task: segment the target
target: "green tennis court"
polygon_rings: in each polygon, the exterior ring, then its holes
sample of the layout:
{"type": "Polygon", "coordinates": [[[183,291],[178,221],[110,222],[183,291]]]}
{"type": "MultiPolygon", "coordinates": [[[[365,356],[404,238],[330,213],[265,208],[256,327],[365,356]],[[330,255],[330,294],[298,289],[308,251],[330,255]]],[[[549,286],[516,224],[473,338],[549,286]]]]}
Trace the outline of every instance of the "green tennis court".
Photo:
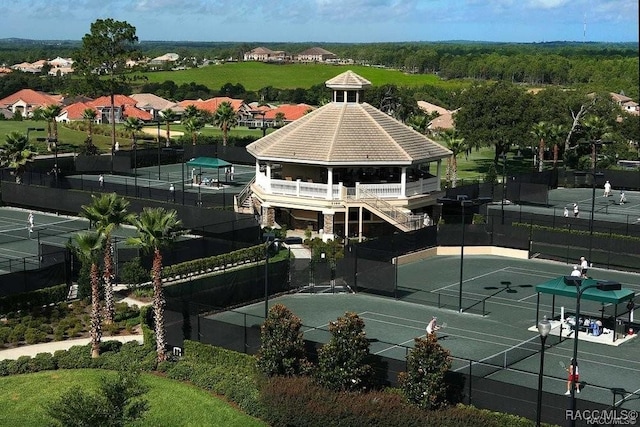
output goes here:
{"type": "MultiPolygon", "coordinates": [[[[438,332],[439,342],[454,355],[452,369],[467,373],[470,363],[477,374],[482,365],[469,360],[490,362],[494,365],[506,361],[501,369],[487,369],[483,376],[533,388],[537,387],[540,343],[538,333],[528,329],[535,325],[537,298],[535,286],[550,279],[570,273],[570,266],[552,261],[520,259],[482,255],[469,255],[465,257],[462,289],[463,303],[485,301],[485,316],[472,311],[458,312],[460,256],[437,256],[398,267],[399,295],[399,299],[360,294],[287,295],[271,300],[270,304],[283,303],[302,319],[304,338],[324,343],[330,338],[328,324],[348,311],[357,313],[365,322],[365,330],[371,343],[370,352],[403,361],[417,336],[425,335],[425,327],[432,316],[437,316],[440,324],[447,324],[438,332]],[[437,293],[446,304],[437,307],[437,293]]],[[[616,346],[580,340],[579,353],[581,376],[586,385],[579,398],[611,405],[611,388],[620,388],[633,393],[639,393],[640,362],[637,356],[640,350],[640,339],[635,338],[616,346]]],[[[566,385],[565,371],[559,367],[559,362],[568,363],[573,351],[573,338],[555,343],[547,350],[544,391],[563,395],[566,385]]],[[[640,275],[636,274],[593,268],[589,274],[597,279],[618,281],[626,288],[640,294],[640,275]]],[[[243,312],[256,327],[262,323],[265,303],[258,303],[230,312],[215,314],[214,319],[234,323],[239,322],[243,312]]],[[[597,315],[602,308],[600,303],[583,301],[581,313],[597,315]]],[[[575,310],[575,301],[568,298],[556,298],[556,313],[562,305],[569,313],[575,310]]],[[[540,314],[551,312],[551,300],[545,295],[540,304],[540,314]]],[[[640,399],[625,401],[624,408],[640,409],[640,399]]]]}
{"type": "MultiPolygon", "coordinates": [[[[0,207],[0,273],[13,270],[17,268],[39,268],[40,243],[63,248],[78,232],[89,230],[89,222],[85,218],[52,214],[48,213],[9,207],[0,207]],[[34,219],[33,228],[28,225],[28,214],[33,211],[34,219]]],[[[135,230],[130,227],[122,227],[113,234],[119,245],[125,245],[124,241],[127,237],[135,235],[135,230]]]]}

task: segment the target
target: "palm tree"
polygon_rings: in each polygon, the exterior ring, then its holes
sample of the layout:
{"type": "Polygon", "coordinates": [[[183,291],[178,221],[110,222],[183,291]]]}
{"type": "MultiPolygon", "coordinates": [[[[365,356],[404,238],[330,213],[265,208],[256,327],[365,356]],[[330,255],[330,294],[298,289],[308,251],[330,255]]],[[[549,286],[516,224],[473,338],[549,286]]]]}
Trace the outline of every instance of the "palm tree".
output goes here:
{"type": "Polygon", "coordinates": [[[137,229],[137,236],[128,239],[128,243],[138,246],[146,253],[153,253],[153,261],[151,273],[154,291],[153,303],[154,317],[154,328],[155,332],[157,357],[158,362],[166,360],[165,348],[166,344],[164,317],[164,308],[166,303],[163,292],[162,283],[162,257],[161,248],[170,244],[181,234],[185,232],[181,228],[182,223],[178,218],[175,210],[168,211],[161,208],[144,208],[143,212],[131,222],[137,229]]]}
{"type": "Polygon", "coordinates": [[[141,131],[144,127],[144,123],[139,119],[135,117],[128,117],[123,124],[124,128],[126,132],[130,133],[132,142],[132,148],[136,148],[136,134],[141,131]]]}
{"type": "Polygon", "coordinates": [[[430,121],[429,117],[423,114],[419,114],[417,115],[412,115],[409,119],[407,123],[411,128],[424,135],[427,134],[428,128],[430,121]]]}
{"type": "Polygon", "coordinates": [[[277,112],[274,118],[276,127],[280,127],[284,126],[284,122],[286,118],[285,114],[282,112],[277,112]]]}
{"type": "Polygon", "coordinates": [[[16,183],[20,184],[22,181],[22,175],[26,169],[27,164],[33,161],[34,156],[37,154],[34,150],[33,146],[29,143],[27,136],[16,131],[13,131],[6,135],[5,144],[0,147],[0,166],[10,168],[15,178],[16,183]]]}
{"type": "Polygon", "coordinates": [[[58,133],[57,122],[56,118],[60,115],[62,108],[60,105],[52,104],[47,106],[44,110],[44,116],[48,119],[48,136],[47,147],[48,151],[51,151],[52,143],[53,142],[57,144],[58,138],[58,133]],[[49,127],[51,125],[52,129],[49,127]]]}
{"type": "Polygon", "coordinates": [[[178,115],[170,108],[163,110],[160,113],[160,114],[164,121],[166,125],[166,146],[169,147],[170,145],[170,124],[178,119],[178,115]]]}
{"type": "Polygon", "coordinates": [[[531,133],[538,141],[538,160],[537,162],[538,170],[540,173],[543,169],[544,150],[545,146],[545,140],[549,138],[550,134],[550,126],[547,122],[541,121],[534,124],[532,128],[531,133]]]}
{"type": "Polygon", "coordinates": [[[46,119],[45,118],[43,112],[44,114],[44,110],[42,107],[38,106],[33,109],[31,113],[31,119],[35,121],[38,121],[46,119]]]}
{"type": "Polygon", "coordinates": [[[455,188],[457,184],[457,156],[466,150],[467,148],[464,138],[459,137],[455,130],[448,130],[443,133],[443,139],[448,149],[452,151],[452,156],[448,159],[447,170],[447,180],[450,180],[452,188],[455,188]]]}
{"type": "Polygon", "coordinates": [[[190,104],[185,107],[185,108],[183,116],[185,118],[200,118],[202,115],[202,110],[198,109],[195,105],[191,104],[190,104]]]}
{"type": "Polygon", "coordinates": [[[95,224],[98,233],[104,236],[105,241],[103,278],[105,289],[105,323],[109,324],[113,323],[115,312],[112,281],[113,273],[112,240],[112,232],[124,224],[132,223],[134,215],[126,212],[130,202],[114,193],[109,193],[98,196],[93,195],[91,205],[83,205],[81,215],[87,218],[91,223],[95,224]]]}
{"type": "Polygon", "coordinates": [[[186,131],[191,134],[192,140],[192,145],[196,145],[198,135],[204,126],[204,123],[201,118],[197,117],[189,117],[182,122],[184,126],[186,131]]]}
{"type": "Polygon", "coordinates": [[[582,123],[582,126],[587,137],[588,141],[592,143],[591,164],[591,168],[594,169],[596,164],[596,144],[593,144],[592,142],[598,141],[607,136],[610,128],[606,121],[599,116],[593,115],[585,117],[582,123]]]}
{"type": "Polygon", "coordinates": [[[559,155],[559,141],[563,140],[565,134],[566,136],[566,131],[564,126],[559,124],[551,124],[549,131],[550,131],[549,138],[554,141],[553,150],[553,164],[554,170],[557,166],[559,155]]]}
{"type": "Polygon", "coordinates": [[[237,125],[237,118],[236,113],[232,106],[230,102],[222,102],[218,107],[215,112],[213,118],[213,124],[217,126],[222,130],[223,136],[223,146],[227,145],[229,129],[237,125]]]}
{"type": "Polygon", "coordinates": [[[97,116],[97,112],[95,109],[91,108],[87,108],[83,110],[82,119],[87,121],[87,137],[91,142],[92,138],[93,124],[97,116]]]}
{"type": "Polygon", "coordinates": [[[77,252],[83,262],[90,263],[91,301],[92,302],[90,335],[91,339],[91,355],[93,359],[99,357],[100,351],[100,345],[102,334],[101,326],[100,303],[100,288],[99,290],[100,281],[98,263],[98,253],[102,250],[104,242],[104,236],[93,232],[81,232],[74,237],[77,245],[77,252]]]}

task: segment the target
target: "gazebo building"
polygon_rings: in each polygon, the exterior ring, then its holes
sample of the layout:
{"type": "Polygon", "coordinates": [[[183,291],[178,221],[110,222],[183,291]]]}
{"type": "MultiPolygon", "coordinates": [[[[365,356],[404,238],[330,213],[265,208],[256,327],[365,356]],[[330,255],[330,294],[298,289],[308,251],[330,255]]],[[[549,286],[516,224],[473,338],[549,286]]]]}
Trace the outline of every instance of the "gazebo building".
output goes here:
{"type": "Polygon", "coordinates": [[[440,187],[440,163],[452,154],[449,150],[363,101],[363,92],[371,83],[350,70],[326,82],[326,86],[334,91],[332,101],[299,119],[247,146],[247,151],[256,158],[256,176],[246,196],[260,215],[261,225],[272,227],[278,224],[297,229],[311,228],[319,232],[325,241],[337,237],[354,237],[373,236],[400,230],[407,231],[423,227],[430,221],[428,214],[436,201],[440,187]]]}

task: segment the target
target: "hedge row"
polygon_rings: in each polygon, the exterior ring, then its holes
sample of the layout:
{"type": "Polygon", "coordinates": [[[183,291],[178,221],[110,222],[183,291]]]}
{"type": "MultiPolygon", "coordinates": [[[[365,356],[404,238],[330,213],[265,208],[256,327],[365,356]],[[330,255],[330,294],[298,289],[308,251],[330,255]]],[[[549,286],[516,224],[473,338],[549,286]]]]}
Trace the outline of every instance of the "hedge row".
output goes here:
{"type": "Polygon", "coordinates": [[[264,245],[258,245],[251,247],[242,249],[228,253],[210,257],[185,262],[169,266],[163,268],[162,273],[162,277],[168,280],[176,280],[187,277],[194,274],[202,274],[219,270],[236,265],[252,262],[264,258],[264,245]]]}
{"type": "MultiPolygon", "coordinates": [[[[526,223],[514,222],[511,226],[517,227],[521,227],[529,229],[545,231],[568,234],[587,236],[592,234],[587,230],[579,230],[546,226],[526,223]]],[[[594,231],[593,236],[604,238],[611,238],[630,241],[640,242],[640,237],[633,236],[613,233],[606,233],[594,231]]]]}
{"type": "Polygon", "coordinates": [[[30,292],[7,296],[0,299],[0,313],[5,313],[13,311],[29,310],[35,307],[40,307],[66,300],[68,293],[68,288],[66,284],[62,284],[60,285],[46,288],[30,292]]]}
{"type": "Polygon", "coordinates": [[[184,381],[188,381],[199,387],[224,396],[235,404],[246,413],[255,417],[264,418],[265,414],[264,409],[260,401],[259,385],[258,381],[260,377],[255,366],[255,360],[252,356],[192,341],[184,340],[184,357],[176,363],[169,363],[158,368],[164,370],[169,378],[184,381]]]}

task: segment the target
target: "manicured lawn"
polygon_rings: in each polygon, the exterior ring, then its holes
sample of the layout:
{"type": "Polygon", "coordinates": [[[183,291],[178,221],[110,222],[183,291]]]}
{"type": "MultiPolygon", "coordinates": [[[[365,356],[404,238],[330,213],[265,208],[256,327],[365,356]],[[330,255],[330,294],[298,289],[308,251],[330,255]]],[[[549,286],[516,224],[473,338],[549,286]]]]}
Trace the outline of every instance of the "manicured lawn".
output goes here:
{"type": "MultiPolygon", "coordinates": [[[[146,396],[151,408],[142,422],[134,425],[138,426],[265,426],[264,422],[248,416],[227,403],[196,387],[176,381],[149,374],[143,374],[144,383],[151,387],[146,396]]],[[[80,387],[96,388],[99,381],[104,375],[116,373],[107,371],[87,369],[85,370],[62,370],[12,376],[0,378],[0,386],[2,393],[0,400],[0,425],[5,426],[37,427],[47,425],[48,419],[43,405],[54,399],[69,388],[80,387]]]]}
{"type": "Polygon", "coordinates": [[[227,83],[236,84],[240,83],[246,90],[253,91],[270,86],[283,89],[308,88],[314,85],[323,85],[328,80],[345,71],[350,70],[371,81],[372,85],[379,86],[386,84],[395,84],[399,86],[411,86],[435,85],[450,89],[459,89],[470,85],[460,81],[445,81],[432,74],[406,74],[400,71],[355,65],[297,64],[267,64],[259,62],[242,62],[207,66],[200,68],[176,71],[166,71],[143,73],[150,83],[161,83],[168,80],[175,82],[178,86],[194,82],[216,90],[220,88],[227,83]]]}

